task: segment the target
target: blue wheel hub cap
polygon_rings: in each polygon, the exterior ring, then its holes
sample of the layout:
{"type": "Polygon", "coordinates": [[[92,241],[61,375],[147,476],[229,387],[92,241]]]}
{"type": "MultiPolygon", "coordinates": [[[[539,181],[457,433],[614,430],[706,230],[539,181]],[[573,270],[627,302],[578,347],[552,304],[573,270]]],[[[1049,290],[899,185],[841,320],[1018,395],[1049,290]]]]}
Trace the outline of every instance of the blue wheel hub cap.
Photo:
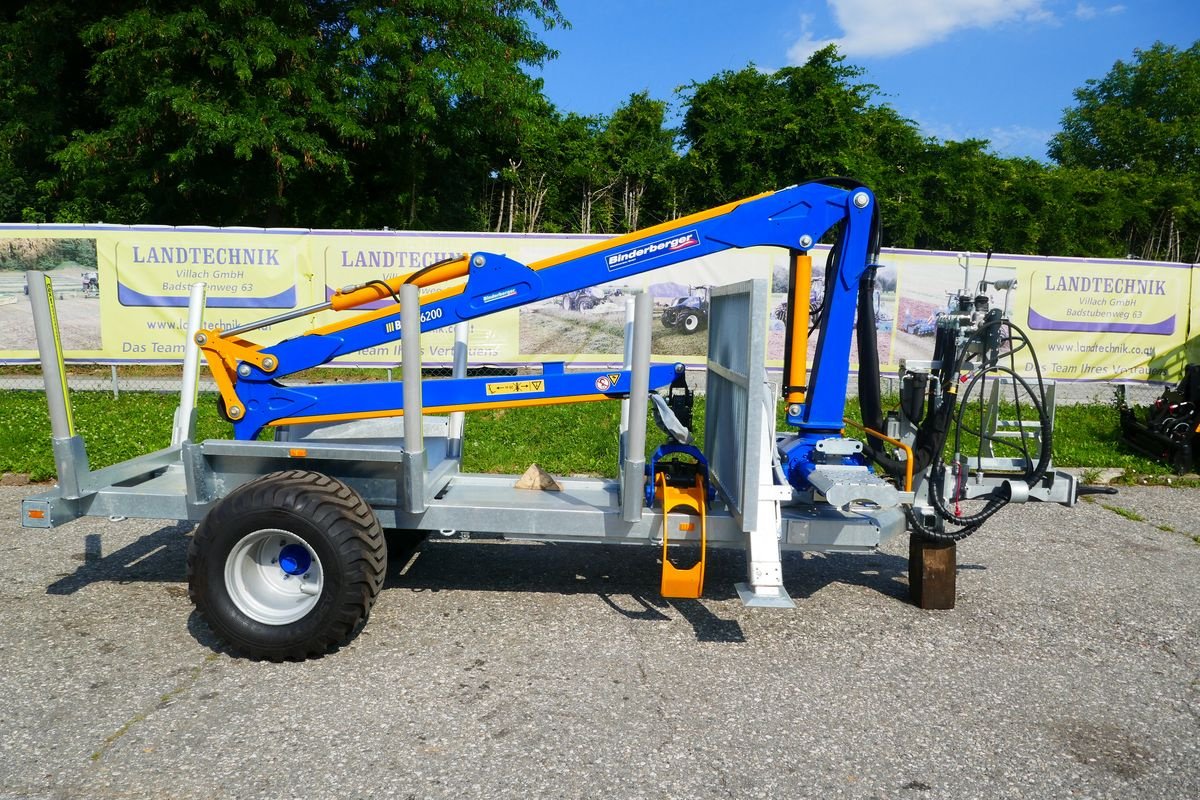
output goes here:
{"type": "Polygon", "coordinates": [[[299,544],[294,543],[286,545],[279,553],[279,564],[282,570],[289,575],[302,575],[308,571],[312,563],[312,558],[306,547],[299,544]]]}

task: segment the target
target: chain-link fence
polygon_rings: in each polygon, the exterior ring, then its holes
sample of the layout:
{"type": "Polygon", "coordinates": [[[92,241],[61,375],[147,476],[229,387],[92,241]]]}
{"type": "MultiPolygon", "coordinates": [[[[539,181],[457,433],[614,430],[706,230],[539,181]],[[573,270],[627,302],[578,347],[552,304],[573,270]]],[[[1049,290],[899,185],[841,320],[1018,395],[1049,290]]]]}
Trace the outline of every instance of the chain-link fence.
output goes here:
{"type": "MultiPolygon", "coordinates": [[[[70,390],[104,392],[117,396],[125,392],[150,392],[173,393],[180,390],[181,365],[91,364],[67,364],[68,384],[70,390]]],[[[1092,404],[1110,405],[1117,403],[1118,392],[1123,392],[1128,404],[1135,407],[1151,405],[1164,391],[1163,384],[1070,381],[1055,383],[1055,401],[1057,405],[1092,404]]],[[[398,365],[361,367],[331,365],[307,370],[288,377],[285,382],[293,385],[401,380],[403,369],[398,365]]],[[[38,365],[0,365],[0,390],[40,391],[45,388],[38,365]]],[[[470,376],[516,376],[540,373],[539,366],[498,366],[475,364],[467,368],[470,376]]],[[[688,383],[701,394],[705,388],[705,372],[698,368],[688,372],[688,383]]],[[[423,374],[426,379],[449,378],[452,374],[451,367],[439,365],[424,369],[423,374]]],[[[898,380],[893,376],[884,376],[880,379],[883,396],[895,396],[898,392],[898,380]]],[[[217,392],[216,386],[206,370],[201,369],[200,392],[217,392]]],[[[856,381],[852,375],[848,388],[849,397],[858,394],[856,381]]],[[[779,373],[775,370],[770,378],[777,381],[779,373]]]]}

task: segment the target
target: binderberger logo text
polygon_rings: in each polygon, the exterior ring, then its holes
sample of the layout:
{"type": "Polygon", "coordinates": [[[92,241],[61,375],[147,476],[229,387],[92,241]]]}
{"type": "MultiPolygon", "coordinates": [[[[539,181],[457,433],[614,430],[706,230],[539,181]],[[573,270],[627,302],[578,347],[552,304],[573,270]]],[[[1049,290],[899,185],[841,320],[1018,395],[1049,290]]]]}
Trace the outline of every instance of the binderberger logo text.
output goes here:
{"type": "Polygon", "coordinates": [[[635,264],[699,245],[700,241],[696,229],[687,232],[666,237],[652,242],[615,253],[606,257],[606,264],[609,271],[625,268],[635,264]]]}

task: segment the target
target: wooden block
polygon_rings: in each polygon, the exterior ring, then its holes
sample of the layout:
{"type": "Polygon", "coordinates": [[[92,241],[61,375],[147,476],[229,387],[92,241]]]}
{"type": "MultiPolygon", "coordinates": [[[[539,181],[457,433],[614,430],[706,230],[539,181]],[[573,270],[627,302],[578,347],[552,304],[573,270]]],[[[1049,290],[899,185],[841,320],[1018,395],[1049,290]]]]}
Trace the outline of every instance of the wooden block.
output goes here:
{"type": "Polygon", "coordinates": [[[909,565],[910,595],[912,602],[922,609],[941,610],[954,608],[956,597],[956,547],[954,542],[931,542],[913,534],[910,539],[909,565]]]}

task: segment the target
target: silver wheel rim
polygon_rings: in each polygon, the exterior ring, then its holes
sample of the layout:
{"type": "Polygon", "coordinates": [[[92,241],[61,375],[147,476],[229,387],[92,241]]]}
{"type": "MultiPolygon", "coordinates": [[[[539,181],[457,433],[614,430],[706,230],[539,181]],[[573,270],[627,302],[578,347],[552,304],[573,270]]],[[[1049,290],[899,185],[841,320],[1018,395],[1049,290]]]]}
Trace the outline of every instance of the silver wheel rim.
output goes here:
{"type": "Polygon", "coordinates": [[[225,565],[225,582],[230,598],[240,611],[250,618],[267,625],[285,625],[296,621],[307,615],[318,603],[323,587],[323,573],[319,557],[304,540],[292,533],[279,529],[262,529],[249,534],[239,541],[230,552],[225,565]],[[306,566],[305,555],[309,560],[306,566]]]}

